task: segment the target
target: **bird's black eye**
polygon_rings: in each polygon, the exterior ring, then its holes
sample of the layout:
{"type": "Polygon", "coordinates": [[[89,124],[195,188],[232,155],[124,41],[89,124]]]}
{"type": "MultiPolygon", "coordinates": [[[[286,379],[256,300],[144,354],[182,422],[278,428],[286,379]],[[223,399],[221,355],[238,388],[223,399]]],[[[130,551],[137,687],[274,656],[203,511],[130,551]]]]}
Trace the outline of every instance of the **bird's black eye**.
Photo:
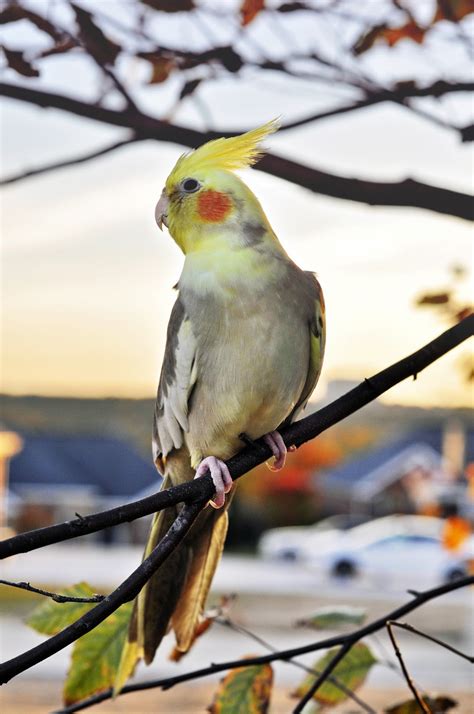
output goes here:
{"type": "Polygon", "coordinates": [[[186,178],[182,183],[182,187],[185,192],[190,193],[197,191],[200,187],[199,183],[196,179],[192,178],[186,178]]]}

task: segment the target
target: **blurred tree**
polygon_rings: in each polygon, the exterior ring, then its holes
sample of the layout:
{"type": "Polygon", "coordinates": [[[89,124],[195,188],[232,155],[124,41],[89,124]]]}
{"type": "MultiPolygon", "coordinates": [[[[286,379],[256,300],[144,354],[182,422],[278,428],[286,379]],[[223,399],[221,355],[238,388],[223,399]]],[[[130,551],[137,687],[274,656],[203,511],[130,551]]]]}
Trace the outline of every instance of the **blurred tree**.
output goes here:
{"type": "MultiPolygon", "coordinates": [[[[30,31],[13,36],[6,31],[4,71],[12,80],[0,84],[1,95],[42,107],[51,107],[117,127],[127,128],[130,133],[112,144],[90,154],[4,178],[4,184],[99,156],[138,140],[153,139],[195,147],[212,137],[233,133],[215,125],[203,94],[203,86],[231,79],[243,83],[255,78],[283,76],[312,106],[305,116],[284,123],[282,129],[291,129],[386,102],[393,103],[457,133],[463,143],[474,139],[474,125],[458,118],[466,104],[457,105],[458,120],[454,121],[449,96],[473,91],[469,35],[474,7],[474,0],[440,0],[423,3],[407,0],[388,0],[356,4],[349,0],[309,0],[305,2],[279,2],[275,0],[246,0],[236,5],[190,0],[143,0],[96,3],[86,0],[50,2],[43,0],[6,0],[0,15],[0,24],[34,28],[38,39],[29,45],[30,31]],[[82,63],[81,90],[71,94],[71,80],[54,92],[43,89],[52,64],[66,55],[82,63]],[[185,102],[194,102],[203,131],[175,123],[175,115],[185,102]],[[149,94],[159,111],[155,114],[145,113],[149,94]],[[410,42],[409,61],[397,48],[410,42]]],[[[472,220],[472,204],[467,194],[409,179],[397,182],[368,181],[334,174],[269,153],[262,159],[257,168],[322,194],[377,205],[415,206],[472,220]]],[[[247,128],[236,123],[233,129],[240,132],[247,128]]]]}

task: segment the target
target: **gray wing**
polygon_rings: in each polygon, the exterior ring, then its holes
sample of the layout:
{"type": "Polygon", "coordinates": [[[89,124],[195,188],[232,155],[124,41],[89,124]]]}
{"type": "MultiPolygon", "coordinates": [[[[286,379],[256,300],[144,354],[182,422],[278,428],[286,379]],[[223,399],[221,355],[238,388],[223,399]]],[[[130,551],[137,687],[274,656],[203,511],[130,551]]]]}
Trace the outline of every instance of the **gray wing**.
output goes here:
{"type": "Polygon", "coordinates": [[[294,409],[287,422],[292,422],[305,407],[315,387],[320,375],[324,356],[326,332],[325,311],[324,299],[321,287],[314,274],[305,270],[305,280],[306,288],[304,297],[308,303],[309,300],[309,314],[308,327],[310,335],[310,351],[307,378],[299,399],[294,409]]]}
{"type": "Polygon", "coordinates": [[[153,456],[155,463],[162,467],[164,458],[174,449],[178,449],[184,444],[184,434],[188,429],[188,404],[190,395],[197,378],[196,355],[196,341],[189,318],[186,316],[183,304],[178,296],[171,314],[167,332],[167,340],[155,407],[153,430],[153,456]]]}

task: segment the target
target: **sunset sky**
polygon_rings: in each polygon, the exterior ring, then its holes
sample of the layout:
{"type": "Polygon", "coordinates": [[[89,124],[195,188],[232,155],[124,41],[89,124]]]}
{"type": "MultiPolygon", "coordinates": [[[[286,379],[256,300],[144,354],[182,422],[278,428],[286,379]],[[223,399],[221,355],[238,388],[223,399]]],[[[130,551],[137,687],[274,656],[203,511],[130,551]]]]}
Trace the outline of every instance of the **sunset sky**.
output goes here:
{"type": "MultiPolygon", "coordinates": [[[[155,393],[163,351],[167,320],[175,295],[172,289],[180,274],[183,258],[165,229],[161,234],[154,223],[153,209],[166,177],[184,148],[150,141],[131,146],[96,161],[15,184],[3,190],[2,211],[3,277],[2,298],[2,391],[17,394],[143,397],[155,393]]],[[[432,313],[414,308],[414,299],[421,291],[441,288],[449,282],[448,268],[457,263],[472,269],[472,231],[467,222],[417,209],[377,208],[319,196],[254,170],[243,175],[259,198],[277,234],[290,255],[300,266],[317,272],[326,296],[328,323],[327,354],[319,392],[321,396],[328,381],[337,378],[360,379],[382,369],[437,336],[446,326],[432,313]]],[[[273,136],[266,144],[279,153],[338,174],[393,181],[408,176],[468,192],[472,183],[472,154],[468,144],[460,144],[458,136],[398,107],[382,105],[273,136]]],[[[45,111],[7,100],[2,111],[2,175],[96,149],[124,136],[122,131],[52,110],[45,111]]],[[[216,127],[248,127],[281,114],[285,121],[297,117],[308,97],[274,82],[250,83],[236,91],[236,81],[224,80],[201,91],[212,110],[216,127]]],[[[387,394],[386,401],[425,405],[469,405],[473,397],[455,367],[468,348],[463,346],[420,375],[416,383],[409,380],[387,394]]],[[[194,107],[184,102],[175,119],[183,124],[199,125],[194,107]]],[[[148,110],[164,101],[160,86],[147,91],[148,110]]],[[[70,69],[59,61],[46,83],[59,82],[70,69]]],[[[471,273],[459,289],[468,296],[471,273]]],[[[5,80],[16,81],[6,70],[5,80]]]]}

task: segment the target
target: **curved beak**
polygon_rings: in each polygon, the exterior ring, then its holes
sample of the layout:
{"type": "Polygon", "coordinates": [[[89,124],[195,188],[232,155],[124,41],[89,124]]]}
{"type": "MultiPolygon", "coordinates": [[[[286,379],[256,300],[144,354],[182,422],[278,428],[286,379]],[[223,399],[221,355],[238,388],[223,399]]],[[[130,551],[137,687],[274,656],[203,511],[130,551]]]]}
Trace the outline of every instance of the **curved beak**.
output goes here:
{"type": "Polygon", "coordinates": [[[155,211],[155,217],[158,227],[162,230],[163,225],[168,226],[167,221],[167,212],[169,204],[169,200],[164,189],[156,206],[155,211]]]}

